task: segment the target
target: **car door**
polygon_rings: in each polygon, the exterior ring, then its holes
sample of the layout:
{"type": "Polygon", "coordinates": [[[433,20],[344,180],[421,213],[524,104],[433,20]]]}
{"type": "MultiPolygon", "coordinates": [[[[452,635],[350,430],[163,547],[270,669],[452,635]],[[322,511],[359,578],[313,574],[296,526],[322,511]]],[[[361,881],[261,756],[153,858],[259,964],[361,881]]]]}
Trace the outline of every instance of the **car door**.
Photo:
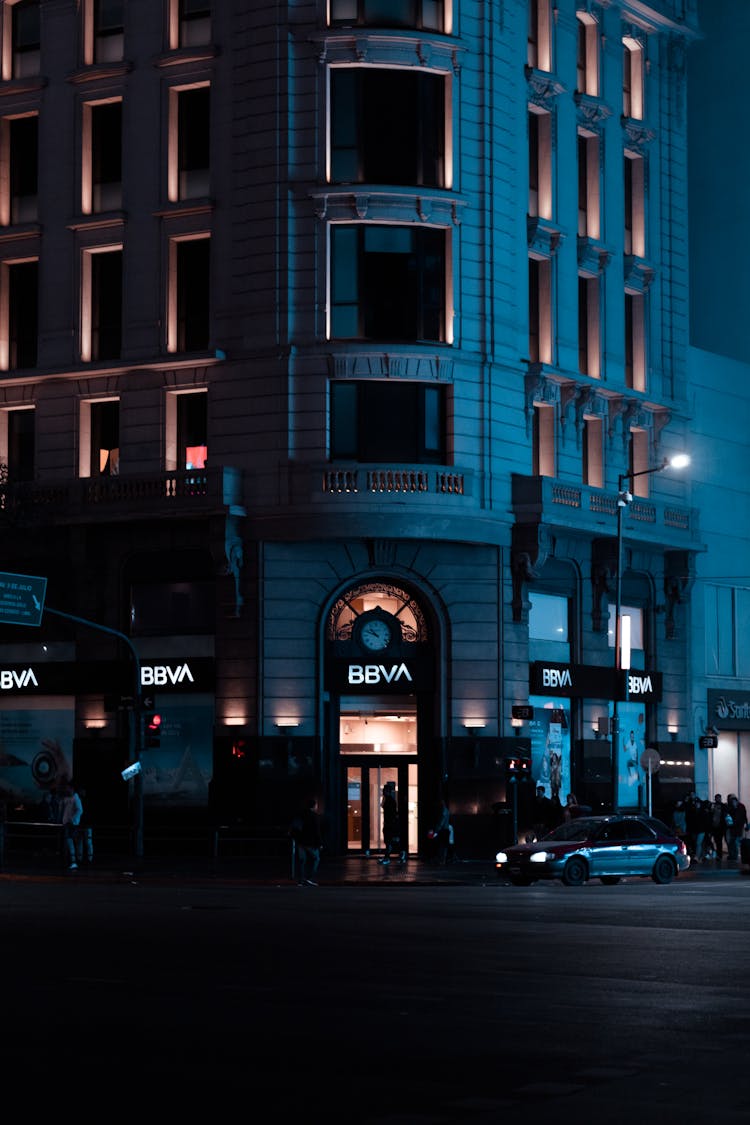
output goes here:
{"type": "Polygon", "coordinates": [[[622,876],[625,872],[628,850],[628,836],[625,822],[616,821],[603,824],[592,845],[589,865],[591,877],[597,877],[603,875],[622,876]]]}
{"type": "Polygon", "coordinates": [[[643,875],[650,874],[660,850],[657,841],[657,837],[651,828],[640,820],[634,819],[625,823],[628,841],[626,862],[627,870],[625,874],[643,875]]]}

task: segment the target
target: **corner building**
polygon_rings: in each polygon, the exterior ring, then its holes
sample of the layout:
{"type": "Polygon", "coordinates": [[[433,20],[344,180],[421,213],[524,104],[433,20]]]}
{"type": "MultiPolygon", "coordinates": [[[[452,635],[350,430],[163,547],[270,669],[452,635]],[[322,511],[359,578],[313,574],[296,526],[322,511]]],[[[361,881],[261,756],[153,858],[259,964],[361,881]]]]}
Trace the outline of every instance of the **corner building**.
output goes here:
{"type": "Polygon", "coordinates": [[[2,624],[0,741],[22,764],[0,771],[5,792],[29,802],[69,755],[95,817],[126,817],[134,725],[131,644],[140,656],[141,691],[162,717],[160,736],[141,753],[147,823],[176,818],[284,826],[301,795],[319,796],[333,852],[379,851],[381,785],[396,780],[410,853],[422,849],[444,795],[452,808],[460,854],[490,855],[497,835],[522,826],[531,777],[563,801],[570,790],[596,810],[647,807],[644,749],[667,750],[673,766],[660,769],[661,800],[691,784],[692,744],[678,741],[692,707],[686,613],[701,539],[688,476],[661,466],[689,446],[686,148],[687,54],[698,31],[693,0],[500,0],[295,0],[288,2],[6,0],[3,4],[0,103],[0,463],[4,463],[2,571],[47,578],[46,607],[40,626],[2,624]],[[630,672],[615,670],[617,588],[631,643],[630,672]]]}

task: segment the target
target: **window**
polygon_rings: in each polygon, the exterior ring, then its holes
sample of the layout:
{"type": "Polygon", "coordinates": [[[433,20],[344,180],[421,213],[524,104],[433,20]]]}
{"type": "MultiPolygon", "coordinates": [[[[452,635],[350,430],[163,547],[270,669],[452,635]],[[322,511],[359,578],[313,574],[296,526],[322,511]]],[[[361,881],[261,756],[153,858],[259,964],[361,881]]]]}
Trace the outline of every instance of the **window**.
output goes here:
{"type": "Polygon", "coordinates": [[[578,235],[595,240],[600,239],[600,169],[599,152],[600,140],[598,135],[579,130],[578,137],[578,235]]]}
{"type": "Polygon", "coordinates": [[[646,357],[645,334],[645,295],[625,292],[625,380],[626,386],[638,391],[646,391],[646,357]]]}
{"type": "Polygon", "coordinates": [[[131,634],[135,636],[166,634],[197,634],[209,632],[215,628],[216,610],[216,594],[214,581],[196,579],[184,581],[140,582],[131,586],[130,593],[131,634]]]}
{"type": "Polygon", "coordinates": [[[202,389],[198,391],[182,392],[169,392],[166,401],[166,467],[168,471],[199,469],[205,469],[208,455],[207,444],[207,409],[208,399],[207,392],[202,389]]]}
{"type": "MultiPolygon", "coordinates": [[[[630,617],[630,637],[631,653],[642,653],[644,649],[643,612],[641,608],[622,604],[621,609],[621,618],[630,617]]],[[[609,606],[608,625],[608,648],[615,649],[615,631],[616,607],[614,603],[609,606]]],[[[642,667],[643,663],[642,659],[635,659],[632,667],[642,667]]]]}
{"type": "Polygon", "coordinates": [[[601,417],[585,415],[584,419],[582,451],[583,457],[583,481],[587,486],[600,488],[604,487],[603,458],[603,425],[601,417]]]}
{"type": "Polygon", "coordinates": [[[330,26],[342,25],[347,26],[363,25],[368,26],[401,27],[414,28],[449,33],[449,28],[444,27],[444,0],[330,0],[330,26]]]}
{"type": "Polygon", "coordinates": [[[8,178],[0,204],[3,225],[33,222],[38,218],[38,115],[34,115],[2,120],[0,139],[2,162],[8,170],[8,178]]]}
{"type": "Polygon", "coordinates": [[[331,314],[330,337],[341,339],[353,338],[396,341],[445,340],[446,273],[446,236],[445,231],[411,226],[358,224],[333,226],[331,230],[331,314]]]}
{"type": "Polygon", "coordinates": [[[118,400],[88,401],[81,402],[80,415],[79,469],[80,477],[115,476],[119,474],[119,429],[120,409],[118,400]]]}
{"type": "Polygon", "coordinates": [[[191,47],[209,44],[211,40],[211,4],[203,0],[171,0],[170,17],[170,46],[174,49],[178,47],[191,47]]]}
{"type": "Polygon", "coordinates": [[[102,361],[120,358],[122,342],[122,248],[118,246],[84,251],[82,262],[82,311],[81,358],[85,361],[102,361]]]}
{"type": "Polygon", "coordinates": [[[534,404],[533,433],[533,475],[555,477],[555,408],[548,404],[534,404]]]}
{"type": "Polygon", "coordinates": [[[8,78],[21,78],[38,75],[40,71],[40,7],[39,0],[19,0],[15,4],[4,4],[4,44],[10,45],[10,52],[5,45],[3,56],[3,77],[8,78]]]}
{"type": "Polygon", "coordinates": [[[37,361],[38,333],[38,260],[3,263],[3,278],[2,327],[4,331],[0,332],[0,347],[3,353],[0,370],[33,368],[37,361]]]}
{"type": "Polygon", "coordinates": [[[633,475],[630,482],[626,482],[626,486],[632,494],[641,497],[647,497],[649,493],[650,475],[644,472],[649,468],[649,433],[644,429],[632,428],[630,433],[629,450],[629,470],[633,475]]]}
{"type": "Polygon", "coordinates": [[[624,254],[641,258],[645,257],[645,188],[644,159],[638,155],[626,152],[624,158],[625,229],[624,234],[624,254]]]}
{"type": "Polygon", "coordinates": [[[331,69],[331,177],[332,182],[402,184],[446,186],[445,167],[445,78],[433,74],[370,67],[340,68],[331,69]]]}
{"type": "Polygon", "coordinates": [[[577,15],[578,26],[577,55],[577,90],[581,93],[596,97],[599,93],[599,62],[598,55],[599,33],[598,24],[594,17],[587,12],[579,11],[577,15]]]}
{"type": "Polygon", "coordinates": [[[0,411],[0,463],[7,466],[9,484],[33,481],[34,477],[35,443],[35,412],[33,408],[19,408],[0,411]]]}
{"type": "Polygon", "coordinates": [[[345,459],[367,462],[445,463],[445,390],[441,387],[410,382],[384,382],[372,380],[359,382],[336,382],[331,385],[330,455],[332,460],[345,459]]]}
{"type": "Polygon", "coordinates": [[[202,234],[191,238],[170,240],[169,272],[170,276],[167,347],[169,352],[204,350],[208,347],[210,319],[210,238],[202,234]]]}
{"type": "Polygon", "coordinates": [[[535,107],[529,107],[528,118],[529,164],[529,215],[552,220],[552,165],[551,116],[548,112],[539,110],[535,107]]]}
{"type": "Polygon", "coordinates": [[[93,0],[93,62],[98,63],[117,61],[123,59],[124,47],[124,0],[93,0]]]}
{"type": "Polygon", "coordinates": [[[183,89],[174,88],[170,92],[169,179],[168,188],[168,198],[172,202],[206,196],[209,192],[210,144],[210,88],[207,84],[183,89]]]}
{"type": "Polygon", "coordinates": [[[705,590],[706,670],[708,675],[736,676],[747,677],[750,673],[750,651],[745,642],[750,626],[750,589],[707,584],[705,590]]]}
{"type": "Polygon", "coordinates": [[[600,356],[601,352],[600,341],[600,279],[579,275],[578,282],[578,335],[579,371],[593,378],[601,378],[600,356]]]}
{"type": "Polygon", "coordinates": [[[530,606],[529,611],[529,639],[553,641],[558,642],[567,642],[569,630],[568,619],[568,599],[562,596],[543,594],[529,591],[528,596],[530,606]]]}
{"type": "Polygon", "coordinates": [[[552,70],[550,5],[549,0],[528,0],[529,19],[528,36],[527,63],[530,68],[548,72],[552,70]]]}
{"type": "Polygon", "coordinates": [[[551,262],[547,259],[539,259],[531,257],[529,261],[529,357],[532,363],[552,363],[552,314],[551,291],[551,262]]]}
{"type": "Polygon", "coordinates": [[[83,145],[84,163],[82,179],[82,212],[86,214],[118,209],[122,206],[122,101],[88,104],[83,106],[83,145]]]}
{"type": "Polygon", "coordinates": [[[643,49],[640,42],[628,36],[624,36],[623,42],[623,115],[627,118],[641,120],[644,116],[644,70],[643,49]]]}

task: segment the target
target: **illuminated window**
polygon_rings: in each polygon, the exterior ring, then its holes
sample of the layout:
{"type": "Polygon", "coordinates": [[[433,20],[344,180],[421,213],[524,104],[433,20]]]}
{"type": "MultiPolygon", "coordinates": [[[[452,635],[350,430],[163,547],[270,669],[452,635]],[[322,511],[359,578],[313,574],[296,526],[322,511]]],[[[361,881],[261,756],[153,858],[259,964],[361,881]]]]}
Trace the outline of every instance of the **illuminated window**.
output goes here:
{"type": "Polygon", "coordinates": [[[122,102],[117,100],[104,103],[84,104],[83,109],[82,138],[83,165],[82,174],[82,213],[87,214],[118,209],[122,206],[122,102]]]}
{"type": "Polygon", "coordinates": [[[529,358],[533,363],[552,363],[552,305],[551,282],[551,262],[547,259],[529,258],[529,358]]]}
{"type": "Polygon", "coordinates": [[[165,466],[168,471],[198,469],[205,469],[208,455],[207,442],[207,411],[208,397],[205,389],[197,391],[185,392],[169,392],[166,399],[166,417],[165,466]]]}
{"type": "Polygon", "coordinates": [[[623,115],[627,118],[641,120],[644,116],[644,68],[643,49],[640,42],[626,35],[623,39],[623,115]]]}
{"type": "Polygon", "coordinates": [[[82,257],[82,302],[81,357],[84,361],[100,361],[120,358],[122,342],[122,246],[84,250],[82,257]]]}
{"type": "Polygon", "coordinates": [[[550,0],[528,0],[528,11],[529,15],[528,36],[527,63],[531,68],[548,72],[552,70],[551,27],[550,0]]]}
{"type": "Polygon", "coordinates": [[[582,449],[583,459],[582,469],[583,483],[590,487],[602,488],[604,484],[603,463],[603,423],[600,417],[585,415],[584,420],[582,449]]]}
{"type": "Polygon", "coordinates": [[[205,0],[170,0],[169,13],[169,47],[173,49],[206,45],[211,42],[211,4],[205,0]]]}
{"type": "Polygon", "coordinates": [[[601,374],[600,343],[600,283],[598,278],[579,276],[578,281],[578,339],[579,371],[593,378],[599,378],[601,374]]]}
{"type": "Polygon", "coordinates": [[[0,464],[7,466],[9,484],[27,482],[34,480],[35,446],[35,413],[34,408],[0,409],[0,464]]]}
{"type": "Polygon", "coordinates": [[[598,135],[579,130],[578,135],[578,232],[579,236],[596,240],[600,239],[600,161],[599,157],[600,139],[598,135]]]}
{"type": "Polygon", "coordinates": [[[35,366],[37,361],[38,333],[38,260],[2,263],[2,299],[0,309],[0,370],[27,369],[35,366]]]}
{"type": "Polygon", "coordinates": [[[18,0],[14,3],[5,3],[3,7],[3,61],[2,72],[5,79],[29,77],[40,74],[40,7],[39,0],[18,0]]]}
{"type": "Polygon", "coordinates": [[[83,401],[80,408],[79,475],[83,477],[114,476],[119,474],[119,454],[120,438],[119,434],[120,416],[119,400],[83,401]]]}
{"type": "Polygon", "coordinates": [[[334,382],[331,387],[330,459],[354,460],[364,462],[443,463],[445,459],[445,411],[444,388],[412,382],[386,382],[369,380],[360,382],[334,382]]]}
{"type": "Polygon", "coordinates": [[[649,496],[650,475],[644,471],[649,468],[649,432],[640,428],[632,428],[630,432],[629,451],[629,470],[633,475],[630,481],[625,483],[632,494],[641,497],[649,496]]]}
{"type": "Polygon", "coordinates": [[[93,60],[86,60],[98,63],[117,61],[123,59],[124,45],[124,0],[92,0],[93,60]]]}
{"type": "MultiPolygon", "coordinates": [[[[644,648],[643,617],[643,612],[641,608],[622,604],[621,609],[621,617],[630,617],[630,643],[632,651],[642,652],[644,648]]],[[[615,623],[616,607],[612,603],[609,607],[608,636],[608,646],[613,649],[615,642],[615,623]]],[[[635,666],[640,667],[642,662],[638,662],[635,666]]]]}
{"type": "Polygon", "coordinates": [[[645,257],[645,179],[643,158],[636,154],[625,152],[624,159],[625,226],[624,233],[624,250],[625,254],[641,258],[645,257]]]}
{"type": "Polygon", "coordinates": [[[569,612],[568,599],[562,596],[543,594],[530,590],[528,594],[529,604],[529,639],[563,642],[567,642],[569,630],[568,618],[569,612]]]}
{"type": "Polygon", "coordinates": [[[172,202],[206,196],[209,192],[210,146],[210,87],[206,84],[185,88],[174,88],[170,90],[169,133],[169,169],[168,198],[172,202]]]}
{"type": "Polygon", "coordinates": [[[444,8],[450,8],[450,0],[446,3],[442,0],[329,0],[330,25],[401,27],[450,32],[446,26],[444,8]]]}
{"type": "Polygon", "coordinates": [[[554,477],[556,472],[555,457],[555,408],[548,404],[534,404],[533,431],[533,474],[539,476],[547,476],[554,477]]]}
{"type": "Polygon", "coordinates": [[[210,306],[210,238],[203,234],[193,237],[169,240],[169,273],[167,350],[171,352],[205,350],[209,342],[210,306]]]}
{"type": "Polygon", "coordinates": [[[0,123],[0,161],[8,170],[7,180],[0,179],[2,194],[0,198],[0,224],[4,226],[35,221],[38,217],[38,116],[34,114],[16,118],[4,118],[0,123]]]}
{"type": "Polygon", "coordinates": [[[577,90],[590,96],[599,96],[599,30],[597,21],[587,12],[580,10],[577,14],[578,28],[577,53],[577,90]]]}
{"type": "Polygon", "coordinates": [[[552,166],[551,115],[532,106],[528,113],[529,171],[529,215],[552,220],[552,166]]]}
{"type": "Polygon", "coordinates": [[[356,224],[331,227],[331,337],[340,339],[351,338],[414,341],[424,340],[441,341],[445,339],[446,274],[445,231],[428,228],[394,225],[356,224]]]}
{"type": "Polygon", "coordinates": [[[626,386],[638,391],[646,391],[646,346],[645,323],[645,298],[643,294],[625,292],[625,380],[626,386]]]}
{"type": "Polygon", "coordinates": [[[332,182],[404,184],[445,186],[445,112],[446,80],[441,76],[419,72],[369,67],[337,67],[330,70],[331,96],[331,177],[332,182]]]}

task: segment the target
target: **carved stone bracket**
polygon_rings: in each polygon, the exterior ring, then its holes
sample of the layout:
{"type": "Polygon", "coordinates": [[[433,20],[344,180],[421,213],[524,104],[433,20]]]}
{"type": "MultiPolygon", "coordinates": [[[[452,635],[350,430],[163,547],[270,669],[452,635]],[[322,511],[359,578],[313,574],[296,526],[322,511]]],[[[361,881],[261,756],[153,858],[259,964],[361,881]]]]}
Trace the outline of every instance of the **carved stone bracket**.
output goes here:
{"type": "Polygon", "coordinates": [[[224,569],[225,575],[234,577],[235,591],[235,607],[234,616],[238,618],[241,616],[241,608],[244,604],[244,598],[241,591],[241,576],[244,565],[244,553],[243,542],[240,532],[238,516],[228,515],[226,519],[225,532],[225,553],[226,561],[224,569]]]}
{"type": "Polygon", "coordinates": [[[512,527],[511,563],[512,585],[512,609],[514,622],[522,622],[528,617],[528,602],[524,600],[524,585],[537,579],[540,571],[547,559],[550,547],[550,538],[548,530],[543,524],[536,523],[516,524],[512,527]]]}
{"type": "Polygon", "coordinates": [[[664,553],[664,586],[666,610],[665,617],[665,629],[667,639],[673,639],[675,635],[675,610],[677,606],[685,603],[688,599],[695,580],[695,557],[693,552],[672,550],[664,553]]]}
{"type": "Polygon", "coordinates": [[[566,90],[565,85],[548,72],[540,72],[526,65],[525,72],[529,87],[529,97],[533,103],[548,110],[552,109],[556,98],[566,90]]]}

